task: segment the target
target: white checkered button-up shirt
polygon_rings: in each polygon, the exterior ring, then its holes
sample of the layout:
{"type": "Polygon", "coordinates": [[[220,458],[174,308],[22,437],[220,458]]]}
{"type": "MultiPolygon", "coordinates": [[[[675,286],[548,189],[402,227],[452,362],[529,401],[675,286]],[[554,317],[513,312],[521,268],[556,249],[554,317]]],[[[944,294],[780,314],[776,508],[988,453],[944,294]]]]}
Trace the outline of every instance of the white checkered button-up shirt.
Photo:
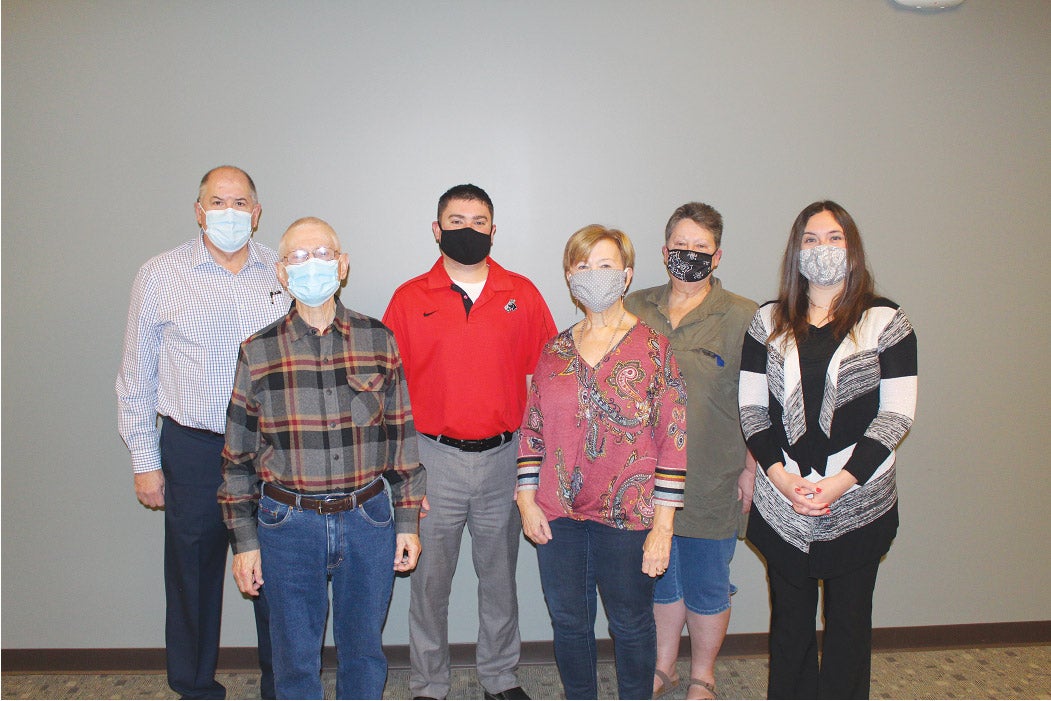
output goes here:
{"type": "Polygon", "coordinates": [[[224,433],[240,342],[285,315],[292,301],[276,279],[275,266],[278,256],[274,250],[250,240],[248,261],[235,276],[218,264],[206,250],[201,234],[193,240],[147,261],[138,272],[132,287],[121,365],[116,382],[119,432],[131,452],[134,473],[161,469],[157,415],[167,416],[185,426],[224,433]]]}

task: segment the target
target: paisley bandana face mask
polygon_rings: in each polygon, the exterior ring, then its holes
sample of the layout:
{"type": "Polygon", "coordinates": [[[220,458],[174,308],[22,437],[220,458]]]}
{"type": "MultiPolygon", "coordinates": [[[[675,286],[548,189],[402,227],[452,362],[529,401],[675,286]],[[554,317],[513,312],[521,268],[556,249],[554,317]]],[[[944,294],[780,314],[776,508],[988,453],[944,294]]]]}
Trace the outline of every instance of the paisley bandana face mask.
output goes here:
{"type": "Polygon", "coordinates": [[[698,282],[707,278],[712,272],[713,254],[682,249],[668,249],[667,269],[672,276],[684,282],[698,282]]]}
{"type": "Polygon", "coordinates": [[[626,271],[609,268],[598,268],[577,271],[569,277],[569,288],[574,299],[590,311],[600,313],[611,307],[624,293],[626,282],[626,271]]]}
{"type": "Polygon", "coordinates": [[[829,245],[822,245],[811,248],[800,250],[799,255],[800,273],[812,283],[823,286],[830,286],[835,285],[844,280],[847,274],[847,252],[845,248],[829,245]]]}

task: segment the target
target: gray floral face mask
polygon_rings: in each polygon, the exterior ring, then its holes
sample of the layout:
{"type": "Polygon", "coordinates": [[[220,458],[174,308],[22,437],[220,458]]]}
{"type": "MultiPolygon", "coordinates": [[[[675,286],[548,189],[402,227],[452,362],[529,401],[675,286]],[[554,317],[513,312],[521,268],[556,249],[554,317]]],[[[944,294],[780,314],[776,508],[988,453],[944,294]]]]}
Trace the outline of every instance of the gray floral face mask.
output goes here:
{"type": "Polygon", "coordinates": [[[800,250],[799,255],[800,273],[812,283],[823,286],[832,286],[845,279],[847,272],[847,252],[845,248],[829,245],[822,245],[811,248],[800,250]]]}
{"type": "Polygon", "coordinates": [[[622,296],[625,289],[626,277],[626,271],[609,268],[598,268],[577,271],[569,277],[569,288],[574,299],[590,311],[601,313],[613,305],[622,296]]]}

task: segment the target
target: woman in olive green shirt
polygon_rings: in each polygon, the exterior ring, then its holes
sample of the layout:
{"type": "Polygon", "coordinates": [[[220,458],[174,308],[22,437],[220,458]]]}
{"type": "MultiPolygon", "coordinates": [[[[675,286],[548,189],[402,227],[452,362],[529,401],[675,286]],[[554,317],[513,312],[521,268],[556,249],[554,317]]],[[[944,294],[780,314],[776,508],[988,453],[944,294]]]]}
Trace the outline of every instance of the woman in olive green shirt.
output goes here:
{"type": "Polygon", "coordinates": [[[687,698],[715,698],[714,663],[728,627],[731,595],[735,590],[728,577],[740,522],[750,508],[755,466],[745,446],[739,423],[738,388],[741,349],[744,335],[758,305],[723,289],[720,281],[711,275],[721,260],[722,217],[707,204],[689,203],[677,209],[667,223],[663,253],[670,283],[634,292],[625,299],[626,308],[668,338],[687,385],[688,466],[683,510],[677,515],[669,570],[656,583],[654,612],[657,629],[657,665],[654,683],[654,699],[676,689],[680,684],[675,667],[683,625],[687,626],[691,640],[691,669],[687,698]]]}

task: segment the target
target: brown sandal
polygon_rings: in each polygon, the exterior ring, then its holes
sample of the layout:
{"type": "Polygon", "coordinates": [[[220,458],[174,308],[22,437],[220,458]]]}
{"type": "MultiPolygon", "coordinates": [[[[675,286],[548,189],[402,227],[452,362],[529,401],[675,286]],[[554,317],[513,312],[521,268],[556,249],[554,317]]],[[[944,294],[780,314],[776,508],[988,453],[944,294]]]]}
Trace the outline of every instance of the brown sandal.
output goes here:
{"type": "Polygon", "coordinates": [[[658,699],[678,689],[681,680],[677,678],[673,679],[659,669],[655,669],[654,674],[661,682],[660,686],[652,693],[652,699],[658,699]]]}
{"type": "Polygon", "coordinates": [[[697,685],[703,688],[712,694],[713,700],[718,698],[715,684],[706,682],[692,677],[689,681],[689,685],[697,685]]]}

